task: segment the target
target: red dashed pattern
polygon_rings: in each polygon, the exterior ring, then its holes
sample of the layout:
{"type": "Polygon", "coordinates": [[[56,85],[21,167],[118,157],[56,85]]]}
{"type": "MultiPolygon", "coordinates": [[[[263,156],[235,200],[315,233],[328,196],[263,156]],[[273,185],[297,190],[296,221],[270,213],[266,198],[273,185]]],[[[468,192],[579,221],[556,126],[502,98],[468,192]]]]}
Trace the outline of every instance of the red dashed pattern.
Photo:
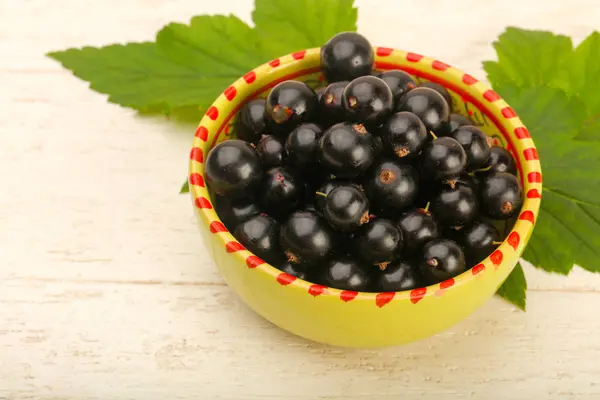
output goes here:
{"type": "Polygon", "coordinates": [[[224,92],[225,97],[230,101],[234,99],[237,93],[236,87],[230,86],[224,92]]]}
{"type": "Polygon", "coordinates": [[[541,193],[537,190],[539,189],[532,189],[527,192],[527,198],[541,198],[541,193]]]}
{"type": "Polygon", "coordinates": [[[451,287],[455,284],[455,282],[453,278],[451,278],[447,280],[440,283],[440,289],[443,290],[447,289],[451,287]]]}
{"type": "Polygon", "coordinates": [[[416,288],[418,289],[413,289],[410,293],[410,299],[413,304],[417,304],[425,295],[427,291],[427,288],[416,288]]]}
{"type": "Polygon", "coordinates": [[[203,197],[198,197],[195,201],[195,206],[200,209],[211,209],[213,208],[212,205],[209,200],[203,197]]]}
{"type": "Polygon", "coordinates": [[[344,302],[348,302],[354,299],[358,294],[358,292],[354,291],[345,291],[347,290],[340,292],[340,299],[344,301],[344,302]]]}
{"type": "Polygon", "coordinates": [[[210,224],[209,228],[211,233],[225,232],[229,231],[227,229],[222,222],[218,221],[214,221],[210,224]]]}
{"type": "Polygon", "coordinates": [[[440,71],[444,71],[449,68],[449,65],[446,64],[437,60],[434,60],[432,63],[432,68],[433,68],[440,71]]]}
{"type": "Polygon", "coordinates": [[[378,47],[376,51],[377,56],[384,57],[388,56],[392,53],[393,49],[385,47],[378,47]]]}
{"type": "Polygon", "coordinates": [[[215,120],[218,118],[219,114],[218,110],[216,107],[212,106],[207,110],[206,114],[210,119],[214,121],[215,120]]]}
{"type": "Polygon", "coordinates": [[[191,185],[205,187],[205,183],[203,178],[201,174],[197,173],[192,173],[189,178],[189,184],[191,185]]]}
{"type": "Polygon", "coordinates": [[[208,130],[203,126],[199,126],[196,131],[195,136],[199,138],[200,140],[205,141],[207,140],[208,136],[208,130]]]}
{"type": "Polygon", "coordinates": [[[299,60],[304,58],[306,53],[305,49],[304,51],[300,51],[298,52],[292,53],[292,57],[296,60],[299,60]]]}
{"type": "Polygon", "coordinates": [[[407,61],[412,62],[416,62],[420,61],[423,57],[422,55],[415,53],[407,53],[406,57],[407,61]]]}
{"type": "Polygon", "coordinates": [[[320,295],[324,293],[327,288],[327,287],[321,285],[315,284],[314,284],[310,286],[308,290],[308,293],[315,297],[320,295]]]}
{"type": "Polygon", "coordinates": [[[534,223],[535,219],[534,213],[532,211],[528,210],[525,211],[520,214],[519,219],[522,220],[526,220],[532,222],[530,223],[534,223]]]}
{"type": "Polygon", "coordinates": [[[203,162],[203,150],[197,147],[193,147],[190,153],[190,159],[198,162],[201,163],[203,162]]]}
{"type": "Polygon", "coordinates": [[[382,307],[387,304],[394,298],[395,294],[394,292],[381,292],[383,293],[378,293],[376,296],[376,305],[381,308],[382,307]]]}
{"type": "Polygon", "coordinates": [[[534,148],[530,148],[523,151],[526,160],[530,161],[535,160],[539,160],[539,157],[536,149],[534,148]]]}
{"type": "Polygon", "coordinates": [[[467,85],[472,85],[478,82],[479,81],[475,78],[468,74],[464,74],[462,78],[463,83],[467,85]]]}
{"type": "Polygon", "coordinates": [[[256,75],[254,71],[249,71],[251,72],[246,73],[243,78],[244,79],[246,83],[250,84],[254,82],[256,78],[256,75]]]}
{"type": "Polygon", "coordinates": [[[284,286],[288,285],[297,279],[295,276],[285,273],[281,273],[276,278],[279,283],[284,286]]]}
{"type": "Polygon", "coordinates": [[[275,59],[269,62],[269,65],[274,68],[279,66],[280,65],[280,61],[277,57],[277,59],[275,59]]]}
{"type": "Polygon", "coordinates": [[[472,275],[476,275],[484,271],[485,270],[485,266],[482,264],[477,264],[477,265],[473,267],[471,271],[472,273],[472,275]]]}
{"type": "Polygon", "coordinates": [[[492,90],[486,90],[488,91],[484,92],[483,97],[487,100],[491,102],[493,102],[501,99],[501,98],[497,93],[492,90]]]}
{"type": "Polygon", "coordinates": [[[520,242],[520,236],[517,232],[513,232],[508,236],[507,241],[511,247],[513,247],[516,252],[520,242]]]}
{"type": "Polygon", "coordinates": [[[245,249],[243,245],[240,243],[236,241],[231,241],[226,244],[226,249],[227,253],[231,253],[244,250],[245,249]]]}
{"type": "Polygon", "coordinates": [[[540,172],[530,172],[528,175],[528,181],[531,183],[541,183],[542,181],[542,176],[540,172]]]}
{"type": "Polygon", "coordinates": [[[258,257],[253,255],[252,255],[246,258],[246,265],[251,269],[255,268],[262,264],[264,264],[264,261],[258,257]]]}
{"type": "Polygon", "coordinates": [[[514,131],[515,136],[519,139],[524,139],[529,138],[531,137],[528,131],[525,127],[518,127],[520,128],[516,128],[514,131]]]}
{"type": "Polygon", "coordinates": [[[496,267],[496,268],[502,263],[503,259],[503,253],[499,250],[495,250],[490,256],[490,258],[492,262],[496,267]]]}
{"type": "Polygon", "coordinates": [[[506,107],[501,110],[502,115],[506,118],[513,118],[517,116],[515,112],[512,108],[508,107],[506,107]]]}

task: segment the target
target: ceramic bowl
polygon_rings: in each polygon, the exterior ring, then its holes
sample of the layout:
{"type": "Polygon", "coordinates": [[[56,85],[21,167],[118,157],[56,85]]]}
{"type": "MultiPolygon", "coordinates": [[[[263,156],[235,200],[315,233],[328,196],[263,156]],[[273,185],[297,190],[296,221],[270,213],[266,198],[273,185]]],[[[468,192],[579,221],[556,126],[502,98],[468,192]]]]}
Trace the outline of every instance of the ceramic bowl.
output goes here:
{"type": "Polygon", "coordinates": [[[512,230],[501,245],[487,258],[473,268],[454,278],[434,285],[401,292],[369,293],[345,291],[313,284],[282,272],[247,251],[226,229],[213,208],[203,177],[205,156],[214,145],[233,136],[236,113],[245,102],[256,97],[264,97],[277,83],[291,79],[304,81],[313,87],[324,86],[323,78],[319,68],[320,49],[316,48],[289,54],[258,67],[236,81],[221,94],[207,111],[196,131],[189,162],[189,185],[195,211],[206,247],[228,285],[254,311],[282,329],[311,340],[332,345],[354,347],[378,347],[402,344],[433,335],[461,321],[493,295],[515,266],[533,231],[541,200],[541,169],[535,145],[527,130],[513,110],[499,95],[477,79],[443,62],[417,54],[395,49],[375,47],[375,66],[377,70],[401,69],[414,76],[417,81],[431,81],[441,84],[449,90],[453,99],[453,111],[469,117],[500,145],[510,150],[514,155],[524,190],[525,201],[512,230]]]}

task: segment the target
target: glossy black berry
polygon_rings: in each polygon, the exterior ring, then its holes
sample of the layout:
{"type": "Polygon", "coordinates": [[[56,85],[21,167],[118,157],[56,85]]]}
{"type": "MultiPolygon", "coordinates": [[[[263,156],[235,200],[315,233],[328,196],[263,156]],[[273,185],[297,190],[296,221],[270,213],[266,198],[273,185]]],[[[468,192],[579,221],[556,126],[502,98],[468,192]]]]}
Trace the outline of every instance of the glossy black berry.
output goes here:
{"type": "Polygon", "coordinates": [[[320,58],[321,62],[320,66],[326,80],[331,83],[338,81],[350,81],[358,77],[370,74],[372,70],[374,62],[374,55],[372,46],[364,36],[354,32],[342,32],[331,38],[321,49],[320,58]]]}
{"type": "Polygon", "coordinates": [[[314,168],[317,161],[319,141],[323,133],[322,127],[313,123],[305,123],[300,125],[290,133],[285,143],[285,148],[287,155],[287,163],[293,167],[297,167],[301,169],[314,168]]]}
{"type": "Polygon", "coordinates": [[[350,81],[341,81],[337,82],[334,82],[326,87],[319,99],[319,120],[323,126],[330,126],[337,123],[342,122],[346,119],[346,111],[343,105],[342,99],[344,90],[349,82],[350,81]]]}
{"type": "Polygon", "coordinates": [[[360,264],[358,260],[348,256],[344,256],[329,261],[322,270],[320,270],[315,279],[318,283],[326,286],[342,290],[357,291],[368,291],[370,284],[370,274],[366,267],[360,264]]]}
{"type": "Polygon", "coordinates": [[[480,184],[480,180],[477,176],[467,173],[463,173],[457,178],[452,180],[448,180],[443,182],[452,186],[457,183],[460,183],[469,187],[476,195],[479,191],[480,184]]]}
{"type": "Polygon", "coordinates": [[[308,275],[307,270],[308,272],[309,267],[302,265],[293,264],[289,262],[284,262],[276,267],[283,272],[296,277],[303,280],[309,280],[308,275]]]}
{"type": "Polygon", "coordinates": [[[454,139],[449,137],[441,137],[427,143],[422,151],[421,160],[421,166],[423,170],[427,175],[436,180],[449,179],[455,178],[460,175],[466,167],[467,163],[467,155],[461,144],[454,139]]]}
{"type": "Polygon", "coordinates": [[[407,160],[416,159],[419,155],[425,144],[427,142],[428,134],[426,127],[416,115],[408,112],[398,112],[389,117],[379,130],[383,143],[386,148],[390,149],[397,158],[407,160]]]}
{"type": "Polygon", "coordinates": [[[254,99],[246,103],[240,110],[235,125],[236,138],[252,143],[256,143],[261,138],[261,134],[265,132],[267,120],[265,107],[266,103],[266,99],[254,99]]]}
{"type": "Polygon", "coordinates": [[[460,114],[454,113],[450,114],[449,129],[448,135],[449,134],[453,132],[457,129],[462,126],[469,125],[474,125],[472,121],[468,118],[460,114]]]}
{"type": "Polygon", "coordinates": [[[326,86],[320,86],[314,90],[317,95],[319,102],[320,100],[322,95],[325,91],[326,90],[326,86]]]}
{"type": "Polygon", "coordinates": [[[393,261],[400,253],[403,247],[403,240],[401,231],[390,220],[382,218],[376,218],[361,227],[354,237],[356,253],[359,256],[367,263],[373,265],[378,265],[381,269],[385,269],[389,263],[393,261]]]}
{"type": "Polygon", "coordinates": [[[469,226],[457,231],[457,241],[462,247],[464,251],[467,265],[470,268],[482,261],[492,253],[497,248],[501,238],[499,233],[495,226],[488,222],[484,221],[477,221],[469,226]]]}
{"type": "Polygon", "coordinates": [[[396,111],[406,111],[411,112],[417,115],[428,129],[435,132],[441,127],[449,121],[450,109],[447,102],[442,95],[432,89],[425,87],[417,87],[401,97],[396,106],[396,111]]]}
{"type": "Polygon", "coordinates": [[[489,169],[477,173],[482,176],[490,175],[496,173],[500,173],[505,172],[517,176],[517,169],[515,161],[510,152],[504,148],[499,146],[493,146],[490,148],[489,169]]]}
{"type": "Polygon", "coordinates": [[[333,228],[342,232],[351,232],[356,230],[359,226],[364,224],[369,221],[369,201],[363,191],[353,185],[342,185],[334,188],[326,195],[325,204],[323,211],[324,217],[333,228]]]}
{"type": "Polygon", "coordinates": [[[376,76],[383,80],[387,84],[390,89],[392,93],[393,98],[395,102],[399,100],[404,94],[413,89],[417,86],[413,78],[407,73],[403,71],[399,70],[389,70],[377,74],[376,76]]]}
{"type": "Polygon", "coordinates": [[[488,165],[490,156],[491,153],[487,135],[477,127],[470,125],[465,125],[455,130],[450,136],[459,142],[465,150],[467,157],[467,169],[471,170],[471,171],[483,168],[488,165]]]}
{"type": "Polygon", "coordinates": [[[372,278],[372,285],[375,291],[380,292],[396,292],[410,290],[424,286],[423,278],[419,275],[418,268],[411,261],[400,260],[402,261],[395,261],[390,264],[382,271],[375,272],[372,278]]]}
{"type": "Polygon", "coordinates": [[[216,212],[223,223],[229,231],[233,231],[238,225],[253,216],[259,214],[261,210],[257,203],[251,198],[232,198],[224,196],[215,196],[213,203],[216,212]]]}
{"type": "Polygon", "coordinates": [[[383,141],[380,136],[373,135],[374,159],[379,159],[377,158],[381,157],[384,152],[383,141]]]}
{"type": "Polygon", "coordinates": [[[263,169],[260,159],[253,147],[245,141],[234,139],[224,141],[216,145],[208,154],[205,164],[205,177],[208,187],[216,194],[222,196],[237,197],[250,196],[262,177],[263,169]]]}
{"type": "Polygon", "coordinates": [[[309,86],[302,82],[291,80],[280,82],[275,86],[269,94],[266,101],[267,123],[272,132],[284,137],[299,125],[304,122],[311,122],[315,120],[318,110],[318,99],[317,95],[309,86]]]}
{"type": "Polygon", "coordinates": [[[282,164],[285,157],[285,150],[281,140],[272,135],[264,135],[260,140],[256,146],[256,151],[260,157],[264,168],[266,169],[278,166],[282,164]]]}
{"type": "Polygon", "coordinates": [[[455,227],[461,227],[467,225],[475,219],[479,211],[479,206],[477,198],[477,192],[473,191],[470,187],[457,181],[454,185],[440,185],[433,197],[431,201],[431,212],[435,215],[437,220],[442,226],[455,227]]]}
{"type": "Polygon", "coordinates": [[[363,125],[345,122],[334,125],[325,131],[319,142],[319,149],[321,165],[334,175],[341,178],[354,178],[358,176],[368,169],[373,164],[375,152],[373,136],[369,133],[363,125]]]}
{"type": "Polygon", "coordinates": [[[364,182],[364,188],[367,195],[372,204],[371,208],[376,215],[391,216],[397,215],[397,213],[413,205],[418,193],[419,187],[419,178],[416,169],[410,165],[390,160],[384,160],[370,170],[364,182]]]}
{"type": "Polygon", "coordinates": [[[354,79],[348,84],[344,90],[342,98],[343,105],[350,120],[366,124],[368,126],[375,126],[383,122],[385,118],[391,114],[393,106],[393,99],[391,90],[383,80],[374,76],[368,75],[354,79]]]}
{"type": "Polygon", "coordinates": [[[420,258],[419,267],[421,274],[426,280],[430,284],[438,283],[454,277],[462,273],[466,270],[466,266],[464,254],[462,249],[456,242],[446,239],[435,239],[425,244],[420,258]]]}
{"type": "Polygon", "coordinates": [[[332,254],[335,244],[335,234],[324,219],[320,217],[314,211],[295,211],[282,226],[280,241],[288,261],[294,264],[316,264],[325,260],[332,254]]]}
{"type": "Polygon", "coordinates": [[[234,235],[239,242],[248,250],[260,258],[269,263],[277,263],[282,261],[284,257],[279,241],[280,231],[280,226],[276,220],[264,214],[260,214],[252,217],[238,225],[234,231],[234,235]]]}
{"type": "Polygon", "coordinates": [[[440,94],[448,104],[450,111],[452,110],[453,103],[452,98],[448,90],[443,86],[439,84],[434,82],[428,81],[429,82],[424,82],[418,85],[418,87],[430,88],[430,89],[434,90],[440,94]]]}
{"type": "Polygon", "coordinates": [[[327,196],[333,189],[339,186],[343,186],[352,185],[351,181],[347,180],[337,179],[332,179],[325,181],[322,185],[318,187],[317,191],[312,193],[314,200],[314,204],[315,208],[319,213],[323,213],[325,207],[327,196]]]}
{"type": "Polygon", "coordinates": [[[518,179],[514,175],[507,173],[497,173],[484,178],[481,182],[479,195],[482,212],[490,218],[498,220],[504,220],[508,219],[517,213],[520,209],[523,203],[523,196],[521,184],[518,179]]]}
{"type": "Polygon", "coordinates": [[[402,215],[397,223],[397,225],[402,232],[405,253],[409,254],[413,254],[420,251],[426,243],[436,238],[440,237],[440,230],[436,221],[432,213],[425,209],[421,208],[417,208],[409,211],[402,215]]]}
{"type": "Polygon", "coordinates": [[[281,167],[276,167],[267,171],[262,179],[258,193],[262,207],[268,214],[280,219],[299,207],[303,202],[306,188],[304,183],[291,170],[281,167]]]}

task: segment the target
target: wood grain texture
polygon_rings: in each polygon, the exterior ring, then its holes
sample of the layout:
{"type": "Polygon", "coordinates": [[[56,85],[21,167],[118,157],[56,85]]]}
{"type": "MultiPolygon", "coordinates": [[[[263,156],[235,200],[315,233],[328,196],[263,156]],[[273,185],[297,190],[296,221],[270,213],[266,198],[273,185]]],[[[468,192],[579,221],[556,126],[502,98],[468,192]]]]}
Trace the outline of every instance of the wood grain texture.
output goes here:
{"type": "MultiPolygon", "coordinates": [[[[0,163],[2,187],[0,199],[0,399],[262,399],[483,398],[591,399],[600,397],[600,346],[598,309],[600,278],[577,268],[568,278],[548,275],[531,267],[525,269],[530,285],[528,313],[520,313],[495,298],[461,324],[444,333],[416,344],[385,350],[343,350],[310,343],[280,331],[248,310],[224,285],[200,241],[188,197],[175,194],[185,176],[193,128],[177,126],[161,118],[145,118],[111,104],[43,54],[47,51],[91,44],[148,40],[167,21],[187,21],[194,13],[234,13],[249,22],[252,1],[89,0],[0,0],[0,163]]],[[[508,25],[549,29],[574,36],[576,43],[599,25],[600,7],[596,0],[559,1],[476,0],[376,1],[356,1],[361,8],[358,28],[376,44],[403,48],[434,56],[482,78],[481,61],[495,57],[490,43],[508,25]],[[406,9],[411,10],[411,18],[401,16],[406,9]]]]}

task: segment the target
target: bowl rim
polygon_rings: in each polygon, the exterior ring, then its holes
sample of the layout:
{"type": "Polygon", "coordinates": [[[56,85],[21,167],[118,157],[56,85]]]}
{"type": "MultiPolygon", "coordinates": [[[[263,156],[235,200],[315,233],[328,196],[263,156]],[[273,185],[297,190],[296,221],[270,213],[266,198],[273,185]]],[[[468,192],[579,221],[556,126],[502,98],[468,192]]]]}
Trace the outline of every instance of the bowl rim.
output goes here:
{"type": "MultiPolygon", "coordinates": [[[[523,189],[524,201],[513,228],[502,243],[492,254],[472,268],[453,278],[433,285],[399,292],[358,292],[331,288],[300,279],[279,270],[248,251],[225,227],[214,210],[203,177],[204,148],[210,149],[215,145],[222,130],[227,135],[227,122],[247,100],[271,88],[281,81],[319,72],[320,48],[307,49],[280,57],[253,69],[238,79],[221,94],[208,109],[198,125],[190,154],[188,183],[195,211],[201,222],[233,258],[232,262],[237,262],[265,275],[290,290],[300,290],[309,295],[336,296],[347,302],[351,300],[362,300],[373,301],[378,305],[394,300],[410,300],[414,305],[425,296],[436,295],[477,280],[485,273],[498,270],[502,266],[507,266],[512,270],[523,252],[537,222],[542,190],[542,176],[538,153],[529,132],[512,108],[495,92],[488,86],[470,75],[450,65],[433,58],[402,50],[374,46],[375,68],[379,70],[400,69],[408,73],[440,84],[452,90],[479,110],[498,129],[513,151],[523,189]],[[252,84],[260,77],[266,77],[275,68],[285,67],[291,74],[269,81],[258,89],[252,84]],[[243,94],[243,100],[234,106],[232,99],[243,94]],[[219,114],[227,116],[222,123],[219,114]],[[311,67],[305,69],[305,63],[312,63],[311,67]]],[[[321,73],[318,79],[323,80],[321,73]]]]}

